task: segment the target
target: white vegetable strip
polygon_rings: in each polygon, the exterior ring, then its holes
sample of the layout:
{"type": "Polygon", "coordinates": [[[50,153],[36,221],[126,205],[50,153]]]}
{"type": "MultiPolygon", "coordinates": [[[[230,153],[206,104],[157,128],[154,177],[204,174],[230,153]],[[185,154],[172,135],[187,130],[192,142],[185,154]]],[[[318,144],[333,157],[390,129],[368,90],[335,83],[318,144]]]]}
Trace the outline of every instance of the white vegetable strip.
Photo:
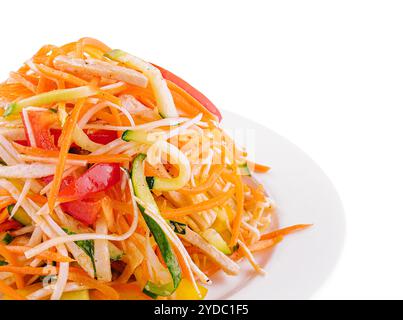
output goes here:
{"type": "Polygon", "coordinates": [[[114,50],[111,52],[107,53],[107,56],[113,60],[121,62],[126,65],[132,68],[140,71],[148,77],[152,90],[156,99],[157,106],[159,111],[164,118],[173,118],[178,116],[178,114],[172,95],[167,85],[166,81],[163,77],[159,69],[147,62],[135,56],[131,55],[119,50],[114,50]]]}
{"type": "Polygon", "coordinates": [[[0,135],[2,135],[12,140],[24,140],[25,138],[25,132],[23,128],[0,128],[0,135]]]}
{"type": "Polygon", "coordinates": [[[32,233],[35,229],[35,227],[30,225],[31,226],[26,226],[14,231],[11,231],[10,234],[14,237],[20,236],[28,233],[32,233]]]}
{"type": "Polygon", "coordinates": [[[193,125],[198,123],[202,118],[202,116],[204,115],[200,114],[195,117],[194,118],[187,121],[180,126],[172,130],[170,130],[166,136],[166,139],[168,139],[180,134],[185,130],[193,125]]]}
{"type": "Polygon", "coordinates": [[[86,125],[89,120],[99,111],[103,109],[103,108],[110,107],[114,108],[121,112],[126,116],[130,123],[133,127],[135,126],[135,122],[130,114],[125,108],[121,107],[120,106],[108,101],[104,102],[96,105],[89,109],[86,113],[78,123],[79,128],[88,128],[89,125],[86,125]]]}
{"type": "MultiPolygon", "coordinates": [[[[57,281],[54,288],[51,298],[51,300],[59,300],[61,297],[65,289],[67,283],[69,272],[69,263],[67,262],[61,262],[60,265],[59,269],[59,273],[57,277],[57,281]]],[[[60,254],[64,256],[68,256],[68,253],[64,245],[59,245],[61,246],[57,246],[57,249],[60,254]]]]}
{"type": "Polygon", "coordinates": [[[251,264],[255,270],[256,271],[262,275],[265,275],[266,273],[258,264],[253,256],[253,255],[248,248],[242,241],[238,240],[239,248],[244,254],[247,259],[251,264]]]}
{"type": "MultiPolygon", "coordinates": [[[[24,253],[27,259],[31,258],[52,247],[54,247],[60,244],[73,242],[83,240],[96,240],[101,239],[115,241],[123,241],[130,237],[133,234],[137,227],[138,219],[138,210],[136,205],[134,205],[134,215],[132,224],[127,232],[123,234],[119,235],[110,234],[110,235],[101,234],[93,233],[86,233],[70,235],[61,236],[48,240],[33,248],[28,250],[24,253]]],[[[132,200],[135,204],[133,187],[131,183],[128,183],[132,196],[132,200]]],[[[128,173],[123,170],[124,174],[128,173]]],[[[49,216],[44,216],[47,218],[49,216]]],[[[58,226],[57,224],[54,225],[58,226]]]]}
{"type": "MultiPolygon", "coordinates": [[[[95,265],[97,273],[97,279],[101,281],[110,282],[112,279],[111,267],[110,262],[110,256],[108,246],[108,241],[99,239],[94,241],[94,257],[95,265]]],[[[96,224],[95,232],[99,234],[108,234],[108,227],[106,222],[103,217],[98,217],[96,224]]]]}
{"type": "Polygon", "coordinates": [[[35,178],[40,178],[55,174],[55,165],[51,164],[42,164],[34,163],[32,164],[18,164],[11,166],[0,166],[0,177],[9,178],[20,178],[24,179],[35,178]]]}
{"type": "Polygon", "coordinates": [[[102,145],[92,141],[82,129],[76,125],[73,132],[73,141],[80,147],[85,150],[87,150],[91,152],[95,151],[101,147],[102,145]]]}
{"type": "Polygon", "coordinates": [[[27,245],[31,247],[33,247],[40,243],[41,242],[43,233],[41,228],[38,225],[34,230],[29,241],[27,245]]]}
{"type": "Polygon", "coordinates": [[[0,158],[8,165],[16,165],[17,163],[17,161],[3,148],[4,147],[0,145],[0,158]]]}
{"type": "Polygon", "coordinates": [[[123,81],[130,84],[146,88],[148,81],[146,77],[140,73],[134,70],[119,66],[113,65],[107,62],[102,61],[88,58],[84,60],[65,56],[59,56],[54,59],[54,66],[58,69],[71,72],[82,72],[101,77],[114,80],[123,81]]]}
{"type": "Polygon", "coordinates": [[[185,234],[179,236],[200,249],[213,260],[214,260],[216,264],[220,265],[225,272],[231,275],[236,275],[240,272],[240,267],[233,261],[223,253],[210,244],[205,241],[200,235],[187,228],[185,234]]]}
{"type": "Polygon", "coordinates": [[[21,205],[22,202],[25,198],[31,187],[31,179],[27,179],[24,184],[23,188],[19,197],[11,212],[10,217],[13,217],[21,205]]]}
{"type": "MultiPolygon", "coordinates": [[[[21,159],[27,162],[38,162],[56,164],[58,163],[58,158],[54,157],[47,157],[33,156],[21,155],[21,159]]],[[[87,166],[88,162],[86,160],[70,159],[66,159],[66,164],[73,166],[87,166]]]]}
{"type": "Polygon", "coordinates": [[[166,142],[166,141],[159,140],[151,146],[147,152],[147,160],[151,165],[155,165],[161,162],[161,152],[169,154],[170,158],[170,162],[179,166],[179,173],[177,177],[171,178],[161,178],[155,179],[154,188],[156,190],[165,191],[176,190],[181,188],[187,184],[190,178],[191,168],[188,158],[175,146],[166,142]]]}
{"type": "Polygon", "coordinates": [[[143,111],[152,111],[151,109],[147,107],[139,101],[134,97],[130,95],[121,95],[120,97],[123,107],[127,109],[129,113],[134,114],[143,111]]]}
{"type": "MultiPolygon", "coordinates": [[[[53,291],[50,285],[45,287],[40,289],[26,296],[27,300],[38,300],[43,299],[50,295],[53,291]]],[[[86,287],[74,282],[69,282],[71,283],[67,283],[64,289],[64,292],[70,292],[84,290],[88,288],[86,287]]]]}
{"type": "Polygon", "coordinates": [[[28,110],[24,108],[23,110],[22,108],[22,115],[24,119],[24,122],[29,141],[31,146],[33,147],[37,147],[37,146],[31,123],[28,114],[28,110]]]}
{"type": "MultiPolygon", "coordinates": [[[[19,154],[8,140],[2,135],[0,135],[0,144],[4,149],[11,159],[10,163],[6,163],[9,165],[17,164],[17,163],[21,162],[19,154]]],[[[3,159],[4,161],[6,160],[4,159],[3,159]]]]}

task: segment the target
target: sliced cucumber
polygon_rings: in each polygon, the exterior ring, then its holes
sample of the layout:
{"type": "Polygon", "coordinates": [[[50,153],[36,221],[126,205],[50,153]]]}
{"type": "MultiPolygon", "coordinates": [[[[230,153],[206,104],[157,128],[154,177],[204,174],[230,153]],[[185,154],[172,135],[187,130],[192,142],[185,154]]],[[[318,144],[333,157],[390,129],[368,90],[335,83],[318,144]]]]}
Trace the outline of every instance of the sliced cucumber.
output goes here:
{"type": "MultiPolygon", "coordinates": [[[[143,292],[154,298],[157,296],[170,296],[177,288],[182,279],[181,270],[175,255],[167,238],[164,232],[156,221],[147,214],[145,212],[144,207],[139,206],[141,212],[145,221],[153,236],[159,248],[165,263],[172,278],[172,281],[166,284],[159,284],[148,281],[145,286],[143,292]]],[[[132,169],[131,178],[135,194],[150,207],[159,213],[158,207],[148,187],[146,179],[144,175],[143,162],[147,155],[140,154],[134,159],[132,169]]]]}
{"type": "Polygon", "coordinates": [[[112,242],[108,241],[108,247],[110,258],[111,260],[116,261],[120,260],[124,254],[124,252],[115,245],[112,242]]]}
{"type": "Polygon", "coordinates": [[[147,132],[143,130],[126,130],[122,135],[122,140],[127,141],[125,142],[134,141],[140,143],[147,144],[151,144],[156,141],[157,137],[154,135],[152,135],[147,132]]]}
{"type": "Polygon", "coordinates": [[[62,300],[90,300],[89,291],[88,289],[84,289],[84,290],[75,291],[71,292],[66,292],[62,294],[61,299],[62,300]]]}
{"type": "Polygon", "coordinates": [[[113,50],[105,54],[106,57],[110,59],[121,63],[125,65],[130,68],[135,69],[143,73],[149,80],[150,85],[154,93],[156,99],[157,105],[158,110],[161,116],[165,118],[171,118],[178,117],[178,113],[171,93],[164,78],[159,70],[151,64],[139,58],[129,54],[121,50],[113,50]]]}
{"type": "MultiPolygon", "coordinates": [[[[22,224],[26,226],[27,226],[32,224],[32,220],[23,208],[19,207],[18,209],[13,216],[13,218],[22,224]]],[[[8,212],[10,215],[14,207],[14,205],[10,205],[6,208],[8,209],[8,212]]]]}
{"type": "MultiPolygon", "coordinates": [[[[179,173],[177,177],[171,178],[154,177],[153,180],[152,189],[162,191],[172,191],[180,189],[187,184],[190,178],[190,166],[189,161],[185,155],[175,146],[165,141],[161,140],[158,141],[160,150],[165,153],[170,155],[173,161],[178,164],[179,168],[179,173]]],[[[152,143],[158,140],[157,136],[148,135],[145,131],[137,130],[128,130],[123,133],[122,138],[125,141],[135,141],[141,143],[152,143]]]]}
{"type": "Polygon", "coordinates": [[[243,163],[239,165],[238,166],[238,174],[244,176],[251,176],[251,172],[248,166],[247,162],[243,163]]]}
{"type": "Polygon", "coordinates": [[[75,88],[55,90],[48,92],[36,95],[32,97],[27,98],[20,101],[9,104],[6,109],[4,115],[5,117],[16,114],[22,111],[23,108],[30,106],[40,106],[53,103],[72,100],[89,97],[97,94],[99,91],[89,86],[83,86],[75,88]]]}
{"type": "Polygon", "coordinates": [[[212,229],[207,229],[201,232],[201,236],[208,242],[222,252],[227,255],[232,253],[231,250],[227,244],[221,236],[216,230],[212,229]]]}
{"type": "Polygon", "coordinates": [[[3,243],[7,245],[11,243],[14,238],[12,235],[7,232],[5,232],[0,234],[0,239],[3,243]]]}

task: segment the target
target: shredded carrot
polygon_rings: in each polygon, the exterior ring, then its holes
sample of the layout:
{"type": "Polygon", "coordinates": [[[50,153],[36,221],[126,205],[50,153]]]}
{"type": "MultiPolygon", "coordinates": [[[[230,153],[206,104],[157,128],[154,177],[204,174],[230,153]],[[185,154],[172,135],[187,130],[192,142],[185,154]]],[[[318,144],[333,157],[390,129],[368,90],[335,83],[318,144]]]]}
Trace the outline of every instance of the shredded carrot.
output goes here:
{"type": "Polygon", "coordinates": [[[271,168],[268,166],[256,163],[249,161],[248,162],[248,166],[253,172],[260,173],[264,173],[268,172],[271,168]]]}
{"type": "Polygon", "coordinates": [[[73,267],[70,268],[69,277],[68,275],[69,280],[77,282],[89,287],[95,289],[99,291],[110,299],[113,300],[117,300],[119,299],[119,295],[117,291],[111,287],[99,281],[93,279],[84,274],[80,269],[77,269],[73,267]]]}
{"type": "Polygon", "coordinates": [[[226,178],[231,181],[235,184],[235,188],[236,200],[237,204],[236,213],[232,222],[232,233],[230,242],[230,246],[234,246],[237,243],[240,231],[241,224],[242,220],[242,215],[244,211],[244,187],[242,179],[242,176],[236,174],[232,174],[225,172],[224,174],[226,178]]]}
{"type": "Polygon", "coordinates": [[[30,193],[26,195],[27,198],[33,201],[43,205],[43,204],[47,203],[47,199],[46,197],[39,194],[30,193]]]}
{"type": "Polygon", "coordinates": [[[248,246],[249,250],[252,252],[260,251],[262,250],[266,250],[273,247],[283,240],[283,237],[281,236],[278,237],[266,240],[262,240],[248,246]]]}
{"type": "Polygon", "coordinates": [[[10,196],[10,192],[9,194],[8,190],[4,189],[0,189],[0,196],[10,196]]]}
{"type": "Polygon", "coordinates": [[[204,183],[192,188],[183,188],[179,190],[178,191],[185,194],[195,194],[207,191],[209,189],[214,185],[224,169],[225,168],[221,165],[215,165],[212,169],[210,174],[208,178],[204,183]]]}
{"type": "Polygon", "coordinates": [[[18,275],[40,275],[38,276],[45,275],[51,275],[56,274],[56,268],[51,269],[49,268],[43,267],[45,268],[39,267],[33,267],[27,266],[21,267],[9,265],[4,265],[6,266],[0,266],[0,272],[9,272],[13,273],[17,276],[18,275]]]}
{"type": "MultiPolygon", "coordinates": [[[[19,263],[15,256],[1,243],[0,244],[0,255],[4,257],[10,264],[14,266],[18,266],[20,264],[19,263]]],[[[17,287],[19,289],[24,287],[24,280],[22,276],[18,274],[15,275],[15,276],[17,287]]]]}
{"type": "MultiPolygon", "coordinates": [[[[97,96],[97,97],[110,102],[119,106],[121,105],[121,100],[115,96],[111,94],[108,92],[100,90],[97,96]]],[[[114,107],[113,109],[116,110],[114,107]]],[[[110,109],[112,110],[112,108],[110,109]]]]}
{"type": "Polygon", "coordinates": [[[85,37],[79,40],[85,48],[85,46],[90,46],[95,48],[99,50],[104,53],[111,51],[111,50],[112,49],[102,42],[96,39],[88,37],[85,37]]]}
{"type": "Polygon", "coordinates": [[[77,86],[83,86],[88,85],[88,82],[82,79],[68,73],[57,70],[49,67],[42,64],[37,64],[36,67],[41,74],[51,80],[57,81],[60,80],[70,83],[77,86]]]}
{"type": "Polygon", "coordinates": [[[239,248],[239,249],[247,259],[255,270],[257,272],[262,274],[266,273],[264,271],[259,265],[254,258],[252,254],[248,248],[242,241],[238,240],[239,248]]]}
{"type": "Polygon", "coordinates": [[[10,205],[15,203],[16,202],[14,198],[10,197],[5,199],[4,199],[0,201],[0,210],[10,205]]]}
{"type": "MultiPolygon", "coordinates": [[[[59,262],[72,262],[76,260],[74,260],[66,256],[64,256],[58,253],[49,251],[45,251],[37,255],[38,258],[45,260],[47,260],[59,262]]],[[[24,252],[30,249],[31,249],[31,247],[23,246],[6,246],[6,249],[13,253],[18,254],[24,254],[24,252]]]]}
{"type": "Polygon", "coordinates": [[[7,296],[7,297],[12,299],[15,300],[26,300],[26,298],[18,293],[18,292],[11,287],[6,284],[2,281],[0,279],[0,292],[7,296]]]}
{"type": "Polygon", "coordinates": [[[217,120],[215,116],[206,109],[203,105],[184,90],[171,81],[167,80],[167,84],[172,94],[175,104],[178,108],[182,110],[189,115],[194,116],[198,114],[198,113],[202,113],[205,118],[213,120],[217,120]]]}
{"type": "Polygon", "coordinates": [[[6,208],[2,210],[0,214],[0,224],[1,224],[6,221],[9,217],[8,208],[6,208]]]}
{"type": "Polygon", "coordinates": [[[71,115],[67,119],[62,131],[60,139],[61,143],[61,147],[59,155],[59,160],[56,169],[51,189],[49,193],[48,200],[49,211],[53,213],[54,206],[56,201],[57,195],[59,191],[63,176],[63,174],[68,155],[68,151],[72,142],[72,135],[75,127],[78,120],[79,115],[83,107],[84,107],[85,99],[81,99],[77,101],[71,115]]]}
{"type": "Polygon", "coordinates": [[[100,111],[99,111],[94,115],[92,119],[99,119],[104,121],[108,123],[112,123],[112,124],[116,122],[116,117],[112,114],[109,112],[107,112],[102,110],[100,111]]]}
{"type": "Polygon", "coordinates": [[[36,93],[36,86],[26,79],[25,78],[25,77],[20,74],[15,72],[11,72],[10,74],[11,78],[15,80],[25,86],[26,88],[34,93],[36,93]]]}
{"type": "Polygon", "coordinates": [[[227,191],[223,193],[218,196],[205,201],[188,206],[179,208],[171,209],[168,208],[162,211],[163,217],[169,219],[176,218],[180,218],[191,214],[197,212],[205,211],[221,205],[228,201],[232,197],[234,193],[234,189],[232,188],[227,191]]]}
{"type": "Polygon", "coordinates": [[[296,225],[280,229],[261,236],[261,240],[266,240],[273,239],[279,237],[283,237],[291,233],[299,231],[307,228],[312,226],[312,224],[298,224],[296,225]]]}

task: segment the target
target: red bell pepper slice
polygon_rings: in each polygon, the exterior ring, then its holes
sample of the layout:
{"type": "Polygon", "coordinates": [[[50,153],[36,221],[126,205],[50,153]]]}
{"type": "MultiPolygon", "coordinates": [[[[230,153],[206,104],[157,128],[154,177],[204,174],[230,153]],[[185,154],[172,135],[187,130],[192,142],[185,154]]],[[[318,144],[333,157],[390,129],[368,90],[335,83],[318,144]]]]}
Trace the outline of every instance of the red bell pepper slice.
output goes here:
{"type": "Polygon", "coordinates": [[[92,133],[87,133],[88,136],[90,140],[97,143],[102,144],[104,145],[109,143],[118,138],[117,133],[117,132],[109,130],[99,130],[92,133]]]}
{"type": "Polygon", "coordinates": [[[55,137],[51,133],[51,127],[57,120],[57,115],[49,111],[28,111],[25,116],[23,112],[22,118],[28,143],[30,146],[29,136],[27,130],[27,121],[29,121],[32,131],[33,137],[35,141],[37,147],[48,150],[57,150],[55,142],[55,137]]]}
{"type": "Polygon", "coordinates": [[[62,210],[79,221],[87,225],[92,225],[96,220],[98,213],[101,208],[101,203],[99,199],[81,199],[83,200],[78,200],[70,202],[62,203],[61,206],[62,210]]]}
{"type": "Polygon", "coordinates": [[[118,183],[121,178],[121,173],[119,164],[115,163],[100,163],[93,166],[89,169],[81,176],[75,180],[66,182],[66,186],[59,191],[59,201],[64,202],[87,198],[95,194],[108,189],[118,183]]]}
{"type": "Polygon", "coordinates": [[[161,71],[163,77],[167,80],[171,81],[184,90],[201,104],[211,113],[217,116],[220,122],[222,120],[222,116],[220,112],[216,106],[204,95],[199,91],[193,87],[188,83],[182,79],[171,72],[157,65],[153,65],[161,71]]]}
{"type": "Polygon", "coordinates": [[[21,228],[22,226],[22,224],[17,221],[12,219],[2,223],[1,225],[0,223],[0,232],[3,232],[11,230],[16,230],[21,228]]]}

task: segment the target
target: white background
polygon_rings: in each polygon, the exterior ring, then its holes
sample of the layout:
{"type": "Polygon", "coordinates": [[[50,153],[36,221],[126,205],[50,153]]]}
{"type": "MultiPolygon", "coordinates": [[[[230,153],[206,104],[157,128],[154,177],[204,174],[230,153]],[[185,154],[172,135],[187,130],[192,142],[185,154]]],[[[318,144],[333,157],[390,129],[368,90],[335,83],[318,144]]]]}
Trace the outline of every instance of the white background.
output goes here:
{"type": "Polygon", "coordinates": [[[347,221],[347,239],[342,257],[330,279],[313,298],[322,299],[403,298],[403,196],[403,128],[402,124],[403,92],[403,3],[399,1],[216,1],[83,1],[21,1],[13,0],[2,4],[0,23],[1,37],[0,76],[5,79],[9,70],[14,70],[44,43],[61,44],[86,36],[96,37],[115,48],[121,48],[164,66],[178,74],[206,94],[219,107],[231,110],[264,124],[300,146],[321,166],[334,183],[345,206],[347,221]]]}

